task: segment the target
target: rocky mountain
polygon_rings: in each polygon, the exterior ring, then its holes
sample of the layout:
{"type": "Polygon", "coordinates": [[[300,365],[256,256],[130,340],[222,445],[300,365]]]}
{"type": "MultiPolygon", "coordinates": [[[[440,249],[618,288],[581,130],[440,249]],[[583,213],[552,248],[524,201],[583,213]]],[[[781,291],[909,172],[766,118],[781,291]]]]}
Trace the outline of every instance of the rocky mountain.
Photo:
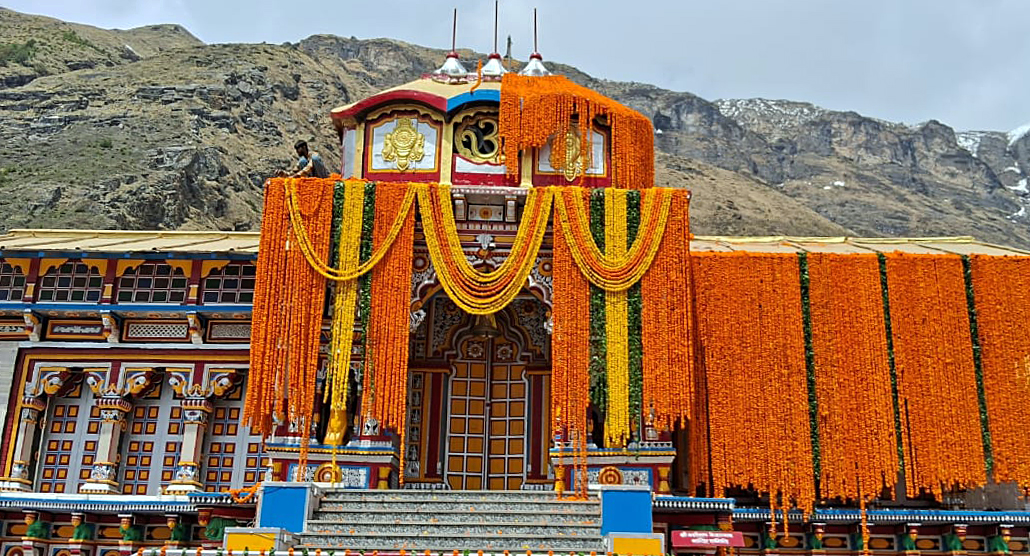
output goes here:
{"type": "MultiPolygon", "coordinates": [[[[256,229],[260,220],[262,180],[290,162],[292,141],[306,137],[335,166],[335,138],[327,113],[336,106],[410,80],[440,65],[444,52],[386,39],[363,40],[318,34],[293,45],[204,45],[178,25],[159,25],[125,31],[101,29],[0,9],[0,227],[53,227],[163,229],[189,228],[256,229]]],[[[1030,136],[1024,132],[956,131],[936,121],[913,126],[881,121],[851,112],[830,111],[806,103],[761,99],[709,101],[688,93],[668,91],[650,85],[600,80],[557,62],[549,67],[651,116],[656,127],[658,183],[693,189],[692,223],[696,234],[921,236],[970,235],[993,242],[1030,247],[1027,178],[1030,167],[1030,136]]],[[[470,68],[481,54],[460,52],[470,68]]]]}

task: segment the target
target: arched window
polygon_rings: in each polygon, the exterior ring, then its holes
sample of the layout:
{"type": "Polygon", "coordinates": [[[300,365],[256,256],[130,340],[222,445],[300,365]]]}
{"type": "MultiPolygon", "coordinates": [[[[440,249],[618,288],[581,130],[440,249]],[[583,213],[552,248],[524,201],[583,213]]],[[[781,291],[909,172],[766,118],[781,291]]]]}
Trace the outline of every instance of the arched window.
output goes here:
{"type": "Polygon", "coordinates": [[[70,261],[51,269],[41,278],[37,301],[43,302],[96,302],[100,300],[103,287],[103,278],[97,268],[78,261],[70,261]]]}
{"type": "Polygon", "coordinates": [[[203,304],[225,303],[230,304],[248,304],[253,302],[253,298],[256,270],[256,266],[249,262],[232,262],[220,269],[213,269],[204,280],[201,298],[203,304]]]}
{"type": "Polygon", "coordinates": [[[19,301],[23,298],[26,279],[24,275],[17,267],[4,262],[0,264],[0,301],[19,301]]]}
{"type": "Polygon", "coordinates": [[[181,270],[164,263],[144,263],[135,268],[128,268],[118,280],[118,289],[116,298],[118,303],[182,303],[186,298],[188,287],[188,281],[181,270]]]}

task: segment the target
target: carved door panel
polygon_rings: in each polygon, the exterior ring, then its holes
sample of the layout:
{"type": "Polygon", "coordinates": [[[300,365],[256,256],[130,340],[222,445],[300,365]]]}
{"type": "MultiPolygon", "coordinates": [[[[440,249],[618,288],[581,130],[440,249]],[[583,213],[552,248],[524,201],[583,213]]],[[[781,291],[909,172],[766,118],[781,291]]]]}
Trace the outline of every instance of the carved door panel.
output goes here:
{"type": "Polygon", "coordinates": [[[454,490],[518,490],[525,477],[526,425],[526,401],[527,389],[523,374],[525,366],[517,361],[517,345],[502,338],[492,339],[474,338],[463,343],[458,360],[454,362],[450,383],[446,470],[447,483],[454,490]]]}

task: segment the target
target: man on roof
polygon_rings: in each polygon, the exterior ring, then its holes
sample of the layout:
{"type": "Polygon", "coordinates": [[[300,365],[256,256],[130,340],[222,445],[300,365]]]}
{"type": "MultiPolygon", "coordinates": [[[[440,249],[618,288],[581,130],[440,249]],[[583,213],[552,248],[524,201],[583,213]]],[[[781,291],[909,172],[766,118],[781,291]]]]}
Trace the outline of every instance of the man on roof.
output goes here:
{"type": "Polygon", "coordinates": [[[330,175],[324,164],[320,155],[317,151],[310,151],[306,141],[300,140],[295,143],[295,150],[299,158],[295,166],[288,172],[280,172],[280,175],[284,175],[290,177],[307,177],[326,178],[330,175]]]}

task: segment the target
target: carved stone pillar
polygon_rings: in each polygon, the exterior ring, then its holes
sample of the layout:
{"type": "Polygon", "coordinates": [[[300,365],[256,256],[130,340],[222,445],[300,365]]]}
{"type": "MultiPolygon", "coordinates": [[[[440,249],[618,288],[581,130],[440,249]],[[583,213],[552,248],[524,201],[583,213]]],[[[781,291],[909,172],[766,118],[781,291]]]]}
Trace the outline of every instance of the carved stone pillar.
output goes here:
{"type": "Polygon", "coordinates": [[[183,411],[183,439],[178,464],[176,468],[174,480],[170,483],[166,490],[167,494],[179,494],[204,490],[200,475],[201,461],[205,433],[212,407],[211,403],[205,399],[189,398],[182,401],[183,411]]]}
{"type": "Polygon", "coordinates": [[[34,459],[33,454],[36,444],[36,438],[39,433],[39,425],[40,415],[45,409],[45,403],[43,399],[35,397],[26,397],[23,401],[16,437],[9,477],[3,479],[4,490],[32,491],[32,463],[34,459]]]}
{"type": "Polygon", "coordinates": [[[121,435],[126,430],[126,416],[131,408],[131,404],[120,397],[102,397],[96,402],[101,414],[101,424],[97,446],[97,450],[90,476],[80,488],[80,493],[113,494],[120,494],[120,485],[118,481],[118,465],[120,457],[119,451],[121,435]]]}

